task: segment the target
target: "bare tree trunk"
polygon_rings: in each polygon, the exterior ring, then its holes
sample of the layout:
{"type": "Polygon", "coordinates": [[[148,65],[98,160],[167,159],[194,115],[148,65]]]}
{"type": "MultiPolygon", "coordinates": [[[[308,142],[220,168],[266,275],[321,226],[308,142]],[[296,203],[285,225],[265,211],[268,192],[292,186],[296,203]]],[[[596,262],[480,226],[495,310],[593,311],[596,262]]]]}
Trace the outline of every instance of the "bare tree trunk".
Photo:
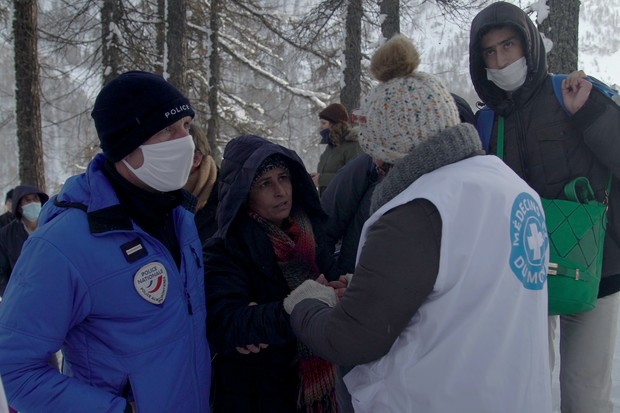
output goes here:
{"type": "Polygon", "coordinates": [[[187,77],[185,73],[187,62],[187,56],[188,52],[186,35],[187,29],[186,20],[187,22],[187,7],[186,0],[176,0],[172,1],[168,0],[168,35],[167,40],[168,58],[167,62],[169,81],[179,89],[183,93],[187,96],[188,90],[187,77]]]}
{"type": "Polygon", "coordinates": [[[579,17],[580,0],[548,0],[547,3],[549,7],[549,16],[540,26],[540,30],[545,36],[553,41],[553,47],[548,56],[548,61],[549,71],[555,73],[570,73],[578,68],[578,39],[579,17]]]}
{"type": "Polygon", "coordinates": [[[19,154],[19,174],[21,183],[35,186],[44,191],[46,190],[44,170],[40,102],[40,71],[37,46],[37,15],[38,9],[36,0],[14,0],[14,16],[13,25],[15,56],[16,110],[17,135],[19,154]]]}
{"type": "Polygon", "coordinates": [[[379,0],[380,14],[385,17],[381,24],[382,35],[386,40],[391,38],[395,34],[400,33],[400,0],[379,0]]]}
{"type": "Polygon", "coordinates": [[[166,0],[157,0],[157,10],[158,22],[156,25],[156,50],[158,58],[155,64],[154,72],[162,76],[165,71],[167,71],[166,63],[167,59],[167,55],[165,51],[166,41],[166,0]]]}
{"type": "Polygon", "coordinates": [[[362,0],[350,0],[347,7],[346,24],[346,33],[344,57],[345,57],[344,80],[344,86],[341,91],[340,96],[340,102],[350,111],[359,107],[361,96],[361,22],[363,13],[362,4],[362,0]]]}
{"type": "Polygon", "coordinates": [[[119,0],[104,0],[101,9],[102,29],[102,51],[103,81],[104,85],[116,77],[121,73],[120,44],[119,31],[121,16],[121,10],[119,6],[119,0]]]}
{"type": "Polygon", "coordinates": [[[209,81],[209,90],[208,101],[209,115],[206,133],[208,141],[212,151],[212,155],[218,165],[221,160],[221,153],[217,144],[219,128],[218,97],[221,77],[220,70],[221,60],[219,48],[220,14],[221,8],[223,4],[223,0],[211,0],[210,23],[211,34],[210,37],[211,48],[209,56],[209,66],[210,70],[209,81]]]}

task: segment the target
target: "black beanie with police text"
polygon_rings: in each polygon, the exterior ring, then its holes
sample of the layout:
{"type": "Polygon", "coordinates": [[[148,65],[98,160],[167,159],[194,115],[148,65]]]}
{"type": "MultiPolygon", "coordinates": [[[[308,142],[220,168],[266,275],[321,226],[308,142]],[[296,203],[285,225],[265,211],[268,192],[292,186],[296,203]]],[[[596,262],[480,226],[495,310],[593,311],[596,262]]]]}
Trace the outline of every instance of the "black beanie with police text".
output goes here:
{"type": "Polygon", "coordinates": [[[118,162],[158,132],[187,116],[194,117],[194,112],[188,99],[176,88],[160,76],[148,72],[136,71],[130,71],[120,75],[105,85],[98,95],[91,115],[94,120],[101,147],[105,156],[113,162],[118,162]]]}

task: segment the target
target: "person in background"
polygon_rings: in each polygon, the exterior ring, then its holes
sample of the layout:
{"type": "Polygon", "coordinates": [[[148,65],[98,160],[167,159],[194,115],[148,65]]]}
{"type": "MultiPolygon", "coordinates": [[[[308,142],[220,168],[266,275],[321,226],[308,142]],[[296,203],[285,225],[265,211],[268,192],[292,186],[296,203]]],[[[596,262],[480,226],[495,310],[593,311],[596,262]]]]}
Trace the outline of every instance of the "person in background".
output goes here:
{"type": "Polygon", "coordinates": [[[59,194],[46,203],[39,218],[40,228],[28,238],[11,276],[0,311],[0,370],[10,405],[19,410],[52,413],[81,412],[188,412],[209,413],[210,353],[206,336],[206,314],[201,246],[191,208],[195,199],[183,189],[194,159],[194,145],[188,129],[194,114],[188,98],[161,77],[148,72],[132,71],[119,75],[102,88],[96,99],[92,113],[102,150],[89,164],[86,173],[67,179],[59,194]],[[61,348],[64,357],[63,374],[48,367],[48,358],[61,348]]]}
{"type": "Polygon", "coordinates": [[[326,227],[326,240],[329,250],[334,251],[337,262],[337,270],[338,274],[354,273],[357,250],[362,227],[369,215],[370,201],[375,186],[380,180],[382,171],[375,167],[372,157],[363,153],[343,167],[329,184],[321,197],[321,206],[328,216],[328,223],[326,227]]]}
{"type": "Polygon", "coordinates": [[[5,200],[5,205],[6,211],[4,214],[0,215],[0,228],[4,227],[6,225],[12,221],[13,221],[14,217],[13,213],[12,212],[13,208],[12,207],[12,199],[13,190],[15,189],[11,189],[6,193],[5,200]]]}
{"type": "Polygon", "coordinates": [[[320,157],[316,173],[311,174],[313,182],[319,190],[319,194],[322,194],[335,175],[337,171],[347,163],[362,153],[358,140],[359,130],[357,127],[352,127],[347,109],[341,103],[334,103],[329,105],[319,113],[319,126],[321,138],[321,143],[326,145],[325,149],[320,157]]]}
{"type": "Polygon", "coordinates": [[[217,229],[216,212],[218,203],[217,184],[217,177],[218,171],[214,160],[211,155],[211,150],[206,135],[201,127],[195,123],[191,123],[189,132],[193,139],[195,147],[194,157],[188,180],[184,187],[184,189],[196,197],[196,202],[195,221],[202,244],[215,233],[217,229]]]}
{"type": "Polygon", "coordinates": [[[257,136],[248,135],[234,138],[226,145],[220,171],[220,201],[217,214],[218,232],[204,246],[209,342],[215,354],[213,364],[213,412],[244,413],[336,412],[334,388],[335,366],[315,356],[297,340],[291,329],[288,316],[283,307],[283,299],[306,279],[335,280],[332,252],[323,247],[325,215],[320,206],[317,192],[301,160],[295,152],[257,136]]]}
{"type": "Polygon", "coordinates": [[[361,146],[380,165],[391,164],[384,179],[374,189],[369,218],[362,231],[358,264],[341,301],[331,308],[335,291],[314,281],[306,281],[283,301],[296,335],[316,354],[341,365],[354,367],[344,378],[356,412],[406,412],[551,413],[552,404],[547,345],[547,304],[546,273],[549,245],[539,196],[495,156],[485,156],[476,129],[470,124],[460,122],[454,100],[438,77],[418,71],[419,55],[410,40],[398,34],[381,46],[371,58],[370,72],[381,82],[371,90],[360,108],[366,121],[362,123],[361,146]]]}
{"type": "MultiPolygon", "coordinates": [[[[24,243],[29,236],[38,226],[38,219],[42,205],[49,199],[48,195],[33,186],[22,185],[10,190],[7,194],[7,198],[10,194],[11,199],[5,204],[12,209],[4,215],[10,214],[11,220],[0,229],[0,302],[10,278],[13,268],[19,257],[24,243]]],[[[49,363],[51,367],[59,371],[60,367],[56,354],[52,354],[49,359],[49,363]]],[[[9,412],[14,413],[17,411],[9,406],[9,412]]]]}
{"type": "MultiPolygon", "coordinates": [[[[469,51],[471,79],[478,96],[496,113],[488,152],[497,153],[497,118],[504,117],[504,162],[529,184],[540,196],[549,199],[564,198],[563,189],[567,183],[580,176],[587,177],[599,201],[608,200],[608,219],[604,249],[602,276],[596,308],[590,312],[560,316],[560,370],[561,412],[566,413],[610,413],[613,409],[611,398],[613,360],[617,330],[620,283],[620,193],[619,189],[620,167],[620,108],[582,77],[570,76],[562,85],[563,101],[569,113],[564,111],[554,93],[542,38],[535,24],[522,9],[508,2],[498,2],[490,5],[478,13],[471,23],[469,51]],[[613,177],[611,193],[605,194],[611,173],[613,177]]],[[[550,339],[554,338],[558,316],[550,317],[550,339]]],[[[553,346],[551,361],[554,365],[553,346]]]]}
{"type": "Polygon", "coordinates": [[[22,185],[15,187],[12,193],[12,215],[17,218],[7,225],[0,229],[0,297],[4,296],[4,292],[11,275],[13,269],[21,253],[23,244],[32,232],[36,230],[38,226],[39,216],[42,206],[49,199],[48,195],[35,187],[26,185],[22,185]]]}

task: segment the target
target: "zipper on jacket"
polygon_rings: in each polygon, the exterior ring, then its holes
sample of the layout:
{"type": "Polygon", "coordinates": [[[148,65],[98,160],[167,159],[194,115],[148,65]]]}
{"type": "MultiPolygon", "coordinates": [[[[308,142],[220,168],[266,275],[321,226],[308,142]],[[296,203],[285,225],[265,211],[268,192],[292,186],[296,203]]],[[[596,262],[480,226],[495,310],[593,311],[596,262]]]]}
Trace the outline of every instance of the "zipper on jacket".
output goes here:
{"type": "MultiPolygon", "coordinates": [[[[194,376],[193,384],[194,388],[194,395],[196,399],[196,406],[202,406],[202,392],[198,385],[200,381],[198,371],[198,367],[196,363],[197,346],[197,342],[195,338],[194,321],[194,317],[189,317],[188,324],[190,339],[189,341],[191,358],[190,364],[193,368],[194,376]]],[[[190,269],[185,268],[184,289],[188,307],[188,312],[190,316],[193,315],[193,309],[189,292],[187,285],[190,269]]],[[[196,251],[190,243],[189,247],[196,261],[197,269],[203,268],[200,264],[200,259],[196,251]]],[[[183,261],[182,267],[187,267],[186,262],[183,261]]],[[[180,250],[183,251],[183,246],[180,250]]]]}
{"type": "MultiPolygon", "coordinates": [[[[186,297],[188,312],[189,315],[193,315],[193,307],[191,302],[191,298],[189,292],[187,284],[188,280],[188,273],[189,269],[185,267],[184,288],[184,292],[186,297]]],[[[198,256],[194,248],[190,245],[189,247],[195,260],[196,260],[196,264],[198,268],[201,268],[198,256]]]]}
{"type": "Polygon", "coordinates": [[[186,290],[185,294],[186,294],[187,303],[188,307],[188,311],[189,315],[193,315],[193,309],[191,301],[190,296],[187,290],[186,290]]]}
{"type": "Polygon", "coordinates": [[[190,248],[195,259],[197,267],[200,268],[202,268],[202,266],[200,262],[200,258],[198,254],[194,248],[192,247],[194,246],[190,246],[190,248]]]}
{"type": "Polygon", "coordinates": [[[523,179],[528,183],[530,178],[529,166],[526,160],[527,153],[526,142],[526,134],[524,128],[524,126],[521,121],[521,111],[517,107],[514,113],[516,118],[517,133],[517,137],[519,156],[519,160],[521,168],[523,175],[523,179]]]}

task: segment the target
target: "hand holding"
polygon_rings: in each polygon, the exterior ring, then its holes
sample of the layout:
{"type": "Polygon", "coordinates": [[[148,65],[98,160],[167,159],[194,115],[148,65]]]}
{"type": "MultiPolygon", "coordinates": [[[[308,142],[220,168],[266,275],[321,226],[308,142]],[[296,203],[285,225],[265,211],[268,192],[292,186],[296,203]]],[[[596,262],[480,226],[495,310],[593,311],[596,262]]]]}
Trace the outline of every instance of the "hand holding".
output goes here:
{"type": "Polygon", "coordinates": [[[328,280],[325,278],[324,274],[320,274],[319,277],[316,278],[315,281],[322,285],[328,286],[329,284],[328,280]]]}
{"type": "MultiPolygon", "coordinates": [[[[249,344],[244,347],[236,347],[236,350],[241,354],[248,355],[246,354],[255,353],[259,353],[261,349],[264,349],[268,347],[268,344],[263,343],[259,343],[258,345],[253,344],[249,344]]],[[[253,306],[258,304],[255,302],[250,302],[247,306],[253,306]]]]}
{"type": "Polygon", "coordinates": [[[585,79],[585,74],[582,70],[571,72],[571,74],[562,82],[562,95],[565,107],[572,114],[576,113],[584,105],[588,98],[592,89],[592,83],[585,79]]]}
{"type": "Polygon", "coordinates": [[[341,275],[338,280],[329,282],[328,285],[332,287],[336,292],[336,294],[339,301],[342,297],[343,297],[349,282],[348,278],[344,275],[341,275]]]}
{"type": "Polygon", "coordinates": [[[309,298],[320,300],[331,307],[335,306],[337,302],[337,296],[335,290],[329,286],[323,285],[316,281],[312,280],[306,280],[286,297],[283,302],[285,311],[290,315],[296,305],[303,300],[309,298]]]}
{"type": "Polygon", "coordinates": [[[310,175],[315,186],[316,187],[318,188],[319,186],[319,173],[311,173],[310,175]]]}
{"type": "Polygon", "coordinates": [[[268,347],[268,344],[261,343],[257,344],[259,345],[249,344],[244,347],[236,347],[236,350],[241,354],[245,355],[253,353],[255,354],[260,352],[260,350],[268,347]]]}

